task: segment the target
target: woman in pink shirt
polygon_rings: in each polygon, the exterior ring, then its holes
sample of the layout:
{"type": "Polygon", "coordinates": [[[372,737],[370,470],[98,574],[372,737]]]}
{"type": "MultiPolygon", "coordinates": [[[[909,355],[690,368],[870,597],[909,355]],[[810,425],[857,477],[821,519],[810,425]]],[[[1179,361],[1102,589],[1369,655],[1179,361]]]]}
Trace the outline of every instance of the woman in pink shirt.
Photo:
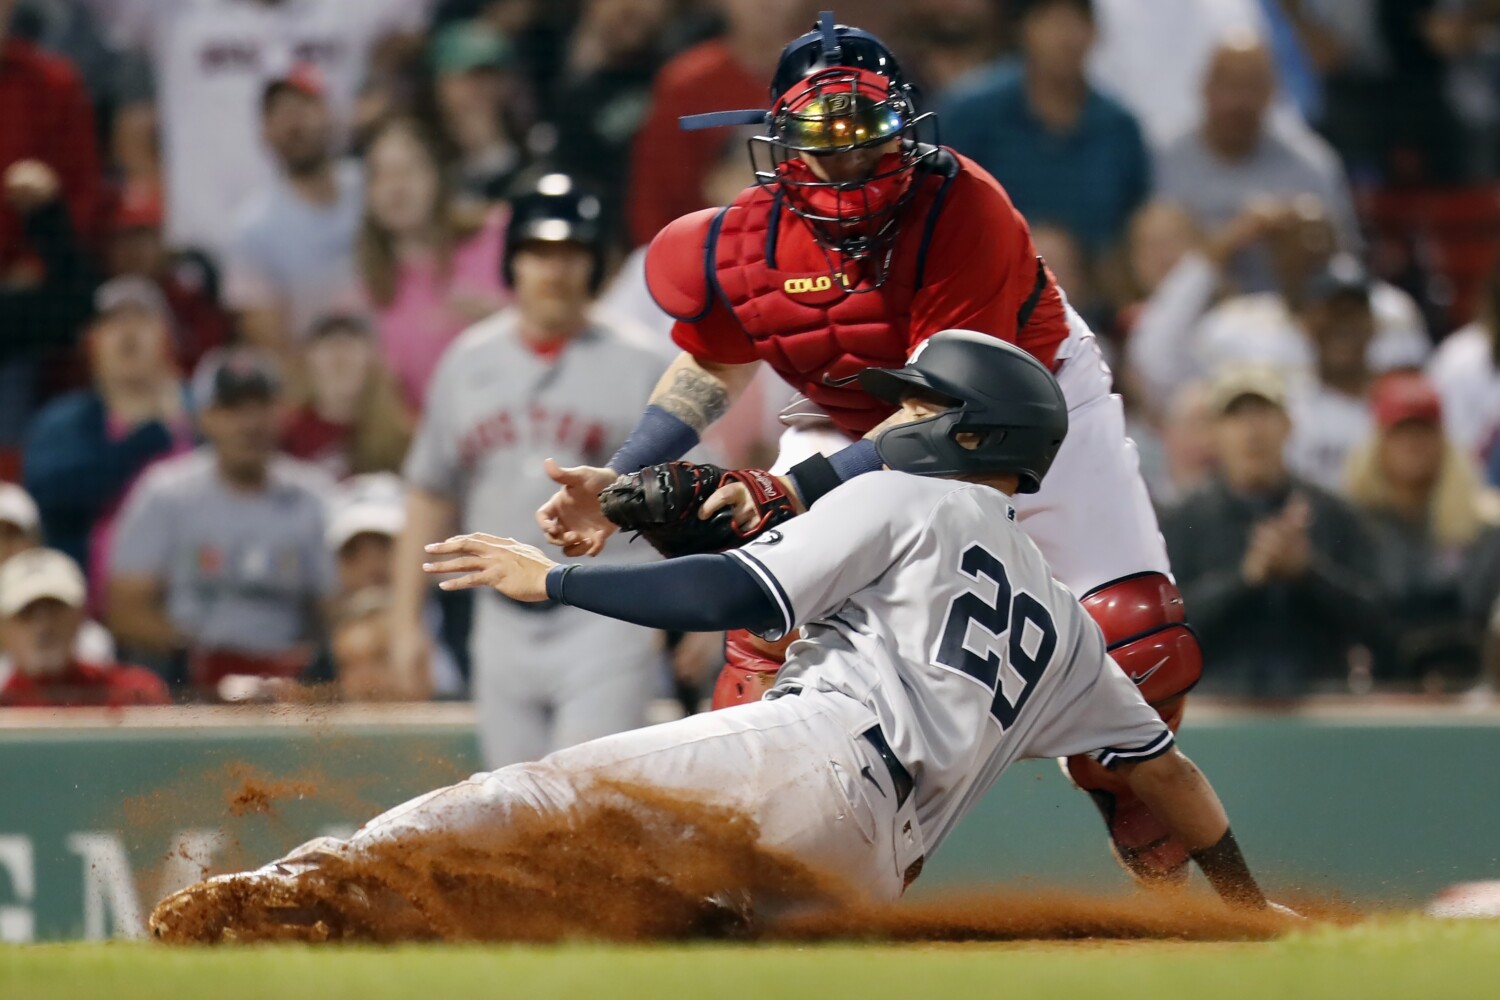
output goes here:
{"type": "Polygon", "coordinates": [[[361,275],[375,320],[381,352],[411,406],[420,413],[430,377],[446,346],[465,328],[501,308],[510,298],[499,274],[504,225],[499,209],[477,218],[460,218],[435,139],[425,126],[411,118],[394,118],[378,127],[366,152],[366,210],[358,248],[361,275]]]}

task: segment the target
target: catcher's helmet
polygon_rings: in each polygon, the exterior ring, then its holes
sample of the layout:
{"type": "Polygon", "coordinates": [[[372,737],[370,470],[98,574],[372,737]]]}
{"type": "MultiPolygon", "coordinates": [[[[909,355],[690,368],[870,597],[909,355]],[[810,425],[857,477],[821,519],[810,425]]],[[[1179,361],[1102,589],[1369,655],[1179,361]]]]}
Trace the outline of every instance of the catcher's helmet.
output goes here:
{"type": "Polygon", "coordinates": [[[547,173],[521,184],[509,195],[511,215],[507,226],[501,272],[507,284],[514,284],[513,257],[520,245],[531,242],[570,242],[584,245],[592,254],[595,261],[589,287],[595,292],[601,287],[605,276],[606,252],[601,199],[567,174],[547,173]]]}
{"type": "Polygon", "coordinates": [[[1013,473],[1020,477],[1018,493],[1036,493],[1066,434],[1068,425],[1067,406],[1057,379],[1039,361],[1015,345],[967,329],[938,332],[917,348],[903,369],[867,368],[858,375],[859,384],[874,396],[895,404],[914,391],[949,399],[954,408],[925,419],[887,429],[876,437],[876,447],[884,463],[892,469],[926,476],[1013,473]],[[954,439],[962,431],[978,435],[978,446],[969,449],[954,439]]]}
{"type": "Polygon", "coordinates": [[[840,276],[846,262],[874,259],[868,288],[878,287],[885,279],[888,252],[895,236],[898,211],[915,192],[912,182],[917,163],[938,153],[938,147],[917,142],[918,126],[933,116],[917,114],[912,89],[892,52],[877,37],[860,29],[834,23],[832,12],[824,11],[814,29],[792,41],[782,53],[770,87],[770,111],[724,112],[686,117],[681,121],[686,129],[738,124],[765,124],[767,133],[750,138],[750,153],[756,182],[777,192],[787,208],[807,221],[840,276]],[[806,159],[885,145],[894,140],[897,144],[857,180],[825,180],[806,159]]]}

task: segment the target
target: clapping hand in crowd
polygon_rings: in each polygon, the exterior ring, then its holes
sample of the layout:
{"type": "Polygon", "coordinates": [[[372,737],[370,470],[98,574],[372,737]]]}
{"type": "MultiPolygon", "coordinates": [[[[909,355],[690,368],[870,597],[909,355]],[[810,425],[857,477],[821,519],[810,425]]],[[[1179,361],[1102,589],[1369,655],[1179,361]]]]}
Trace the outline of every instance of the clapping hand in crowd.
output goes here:
{"type": "Polygon", "coordinates": [[[1289,581],[1298,579],[1306,572],[1311,562],[1309,531],[1311,524],[1311,508],[1306,498],[1299,494],[1291,497],[1280,512],[1257,523],[1253,530],[1241,567],[1242,577],[1251,585],[1260,586],[1273,581],[1289,581]]]}

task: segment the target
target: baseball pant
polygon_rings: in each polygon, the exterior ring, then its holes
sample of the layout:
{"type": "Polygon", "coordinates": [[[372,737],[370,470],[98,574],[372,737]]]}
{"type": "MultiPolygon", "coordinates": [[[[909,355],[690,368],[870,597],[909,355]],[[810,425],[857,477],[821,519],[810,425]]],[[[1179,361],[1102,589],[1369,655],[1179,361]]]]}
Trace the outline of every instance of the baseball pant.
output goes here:
{"type": "Polygon", "coordinates": [[[315,841],[318,850],[357,856],[362,849],[426,833],[493,838],[514,810],[566,810],[587,795],[590,785],[600,781],[633,783],[745,812],[758,826],[762,844],[842,884],[857,897],[883,902],[900,897],[908,869],[923,856],[923,847],[912,794],[898,807],[896,782],[876,750],[860,735],[875,725],[875,717],[861,704],[839,694],[806,692],[607,737],[553,753],[540,761],[511,765],[420,796],[369,821],[346,842],[315,841]]]}

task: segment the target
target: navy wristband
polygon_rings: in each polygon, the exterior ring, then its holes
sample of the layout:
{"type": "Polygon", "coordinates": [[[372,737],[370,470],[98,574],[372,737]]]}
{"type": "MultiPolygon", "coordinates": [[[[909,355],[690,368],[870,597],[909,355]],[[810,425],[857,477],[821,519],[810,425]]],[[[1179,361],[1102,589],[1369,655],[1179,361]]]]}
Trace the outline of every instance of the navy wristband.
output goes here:
{"type": "Polygon", "coordinates": [[[555,566],[549,570],[545,581],[547,597],[551,600],[562,604],[566,604],[563,594],[565,578],[570,571],[577,568],[577,564],[565,564],[555,566]]]}
{"type": "Polygon", "coordinates": [[[653,404],[647,407],[637,425],[609,462],[609,467],[620,474],[632,473],[648,466],[679,459],[699,443],[699,433],[688,424],[658,405],[653,404]]]}

